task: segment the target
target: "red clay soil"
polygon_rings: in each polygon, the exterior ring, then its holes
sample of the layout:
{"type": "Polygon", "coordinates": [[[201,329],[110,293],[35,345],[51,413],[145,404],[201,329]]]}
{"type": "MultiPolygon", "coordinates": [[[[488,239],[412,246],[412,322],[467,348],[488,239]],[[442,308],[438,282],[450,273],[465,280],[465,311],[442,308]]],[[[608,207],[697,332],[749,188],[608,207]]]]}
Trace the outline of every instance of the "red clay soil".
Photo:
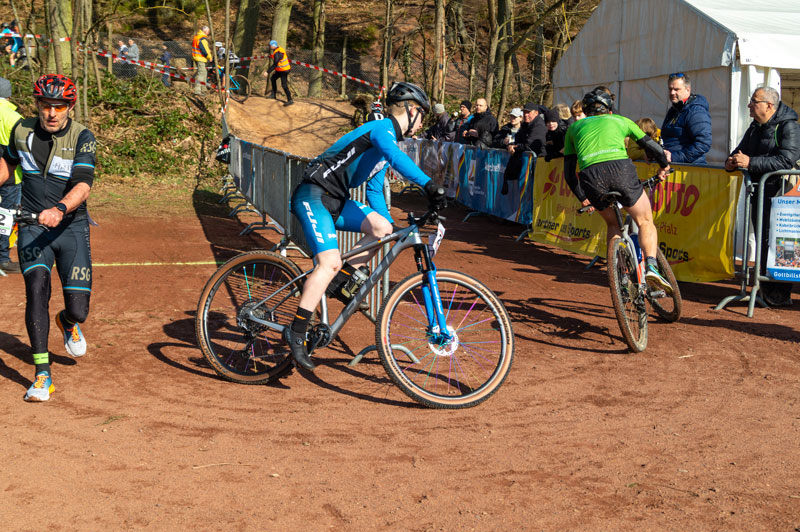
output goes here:
{"type": "MultiPolygon", "coordinates": [[[[389,382],[374,352],[353,369],[346,365],[352,354],[374,341],[373,325],[363,316],[355,316],[332,347],[318,353],[319,367],[313,375],[296,372],[271,386],[243,386],[220,380],[205,362],[194,337],[194,314],[199,293],[218,262],[242,251],[269,247],[279,239],[273,231],[240,238],[238,232],[248,220],[192,213],[163,218],[130,215],[107,206],[95,211],[101,225],[93,229],[94,288],[90,316],[84,327],[90,352],[79,361],[66,356],[57,328],[49,332],[56,391],[48,404],[27,404],[21,400],[33,376],[24,318],[24,286],[19,275],[0,279],[0,448],[4,461],[0,474],[0,530],[144,530],[385,530],[390,531],[602,530],[793,530],[800,525],[800,438],[798,308],[758,311],[747,319],[744,304],[714,312],[717,301],[738,291],[736,283],[683,284],[684,314],[677,324],[652,321],[647,351],[631,355],[624,345],[613,313],[603,267],[584,270],[588,260],[540,244],[514,242],[520,227],[482,216],[463,223],[464,208],[449,208],[446,239],[436,260],[440,268],[460,269],[481,279],[501,297],[513,318],[517,349],[511,375],[495,396],[473,410],[441,411],[419,408],[389,382]]],[[[396,200],[394,216],[423,207],[418,197],[396,200]]],[[[397,261],[391,277],[398,280],[414,269],[410,254],[397,261]]],[[[62,309],[60,285],[54,280],[51,316],[62,309]]]]}

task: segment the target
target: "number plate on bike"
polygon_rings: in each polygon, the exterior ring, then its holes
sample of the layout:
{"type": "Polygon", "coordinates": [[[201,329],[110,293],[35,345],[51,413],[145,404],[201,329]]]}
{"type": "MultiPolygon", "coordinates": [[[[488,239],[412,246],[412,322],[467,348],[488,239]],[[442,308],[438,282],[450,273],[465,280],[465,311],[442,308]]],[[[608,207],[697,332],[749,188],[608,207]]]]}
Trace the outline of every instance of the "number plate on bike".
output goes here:
{"type": "Polygon", "coordinates": [[[445,230],[444,226],[439,221],[436,234],[432,233],[429,236],[429,243],[428,245],[431,258],[435,256],[444,238],[445,230]]]}
{"type": "Polygon", "coordinates": [[[11,234],[13,226],[13,216],[11,211],[0,207],[0,235],[7,236],[11,234]]]}

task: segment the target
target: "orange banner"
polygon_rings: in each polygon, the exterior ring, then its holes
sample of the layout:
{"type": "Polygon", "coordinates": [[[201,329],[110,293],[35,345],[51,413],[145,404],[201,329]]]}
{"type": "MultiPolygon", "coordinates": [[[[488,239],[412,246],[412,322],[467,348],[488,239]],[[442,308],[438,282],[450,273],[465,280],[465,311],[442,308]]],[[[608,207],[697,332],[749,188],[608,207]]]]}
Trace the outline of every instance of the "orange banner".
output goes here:
{"type": "MultiPolygon", "coordinates": [[[[720,168],[677,165],[668,179],[658,185],[651,195],[651,203],[659,239],[659,247],[671,265],[678,280],[692,282],[709,282],[733,277],[733,231],[737,200],[742,180],[741,172],[729,173],[720,168]]],[[[563,178],[563,159],[547,163],[540,159],[537,163],[534,184],[534,205],[531,238],[584,255],[606,257],[605,224],[599,215],[578,215],[579,202],[572,194],[563,178]]],[[[645,179],[657,173],[658,166],[635,162],[640,179],[645,179]]]]}

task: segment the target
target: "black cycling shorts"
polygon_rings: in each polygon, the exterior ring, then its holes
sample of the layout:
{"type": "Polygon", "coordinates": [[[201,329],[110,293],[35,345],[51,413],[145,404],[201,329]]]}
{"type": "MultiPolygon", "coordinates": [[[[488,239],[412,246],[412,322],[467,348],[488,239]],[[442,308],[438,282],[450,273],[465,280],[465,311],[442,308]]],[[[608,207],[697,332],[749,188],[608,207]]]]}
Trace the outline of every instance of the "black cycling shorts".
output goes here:
{"type": "Polygon", "coordinates": [[[603,196],[609,192],[616,191],[623,195],[616,200],[624,207],[631,207],[638,201],[643,192],[643,187],[638,177],[635,166],[629,158],[598,163],[594,164],[579,172],[580,184],[582,189],[593,206],[598,210],[605,210],[611,203],[602,200],[603,196]]]}
{"type": "Polygon", "coordinates": [[[87,219],[73,221],[65,226],[51,229],[43,226],[31,225],[20,227],[18,241],[20,264],[23,275],[36,268],[44,268],[51,272],[54,262],[57,267],[63,289],[68,290],[91,292],[92,272],[89,225],[87,219]]]}

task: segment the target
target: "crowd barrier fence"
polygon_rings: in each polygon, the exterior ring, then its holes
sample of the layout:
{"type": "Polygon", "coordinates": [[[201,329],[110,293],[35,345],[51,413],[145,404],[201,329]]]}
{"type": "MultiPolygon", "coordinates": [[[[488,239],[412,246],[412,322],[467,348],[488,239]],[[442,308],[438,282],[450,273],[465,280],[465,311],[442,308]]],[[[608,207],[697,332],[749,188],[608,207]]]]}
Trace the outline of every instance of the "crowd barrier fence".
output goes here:
{"type": "MultiPolygon", "coordinates": [[[[749,195],[756,194],[755,260],[752,269],[752,286],[748,294],[748,287],[751,283],[751,268],[747,261],[749,246],[749,233],[746,229],[738,235],[744,250],[740,269],[736,273],[741,282],[740,293],[724,298],[714,309],[720,310],[730,303],[741,301],[748,303],[747,317],[753,317],[756,302],[765,307],[769,307],[759,294],[761,282],[768,281],[800,282],[800,224],[800,184],[788,182],[793,178],[800,175],[799,170],[777,170],[763,175],[757,184],[753,184],[747,175],[745,189],[749,195]],[[782,180],[782,194],[771,199],[772,203],[771,218],[766,224],[770,232],[769,248],[764,251],[762,235],[765,229],[764,212],[765,181],[779,176],[782,180]],[[788,243],[791,243],[791,258],[788,265],[781,266],[778,251],[787,252],[788,243]],[[769,253],[767,260],[767,272],[762,272],[761,259],[764,253],[769,253]],[[783,241],[782,245],[778,247],[778,241],[783,241]],[[776,208],[783,206],[783,210],[776,208]]],[[[750,201],[745,201],[745,229],[750,216],[750,201]]]]}
{"type": "MultiPolygon", "coordinates": [[[[231,185],[223,199],[244,198],[247,209],[256,212],[262,217],[262,221],[249,224],[241,233],[247,233],[257,228],[268,228],[282,234],[282,240],[271,249],[285,255],[287,248],[299,250],[308,257],[312,251],[306,240],[299,222],[292,214],[290,204],[292,191],[301,182],[304,170],[311,159],[255,144],[233,137],[230,144],[231,150],[229,169],[231,185]]],[[[377,284],[366,298],[369,309],[364,311],[368,318],[375,320],[382,301],[389,294],[389,270],[377,284]]],[[[340,249],[343,253],[354,248],[361,235],[356,233],[337,231],[340,249]]],[[[353,200],[365,202],[366,184],[350,192],[353,200]]],[[[369,264],[373,270],[388,248],[388,244],[377,253],[369,264]]],[[[388,183],[384,189],[387,205],[391,207],[388,183]]],[[[327,322],[327,304],[322,304],[322,319],[327,322]]],[[[233,209],[232,215],[238,212],[240,205],[233,209]]]]}
{"type": "Polygon", "coordinates": [[[537,158],[529,152],[522,156],[522,168],[518,179],[507,182],[508,190],[503,193],[504,174],[510,155],[506,150],[492,149],[482,149],[457,143],[417,139],[407,139],[399,143],[402,150],[429,176],[437,183],[445,187],[449,197],[477,212],[493,215],[510,221],[526,225],[531,222],[533,198],[533,171],[537,158]]]}

